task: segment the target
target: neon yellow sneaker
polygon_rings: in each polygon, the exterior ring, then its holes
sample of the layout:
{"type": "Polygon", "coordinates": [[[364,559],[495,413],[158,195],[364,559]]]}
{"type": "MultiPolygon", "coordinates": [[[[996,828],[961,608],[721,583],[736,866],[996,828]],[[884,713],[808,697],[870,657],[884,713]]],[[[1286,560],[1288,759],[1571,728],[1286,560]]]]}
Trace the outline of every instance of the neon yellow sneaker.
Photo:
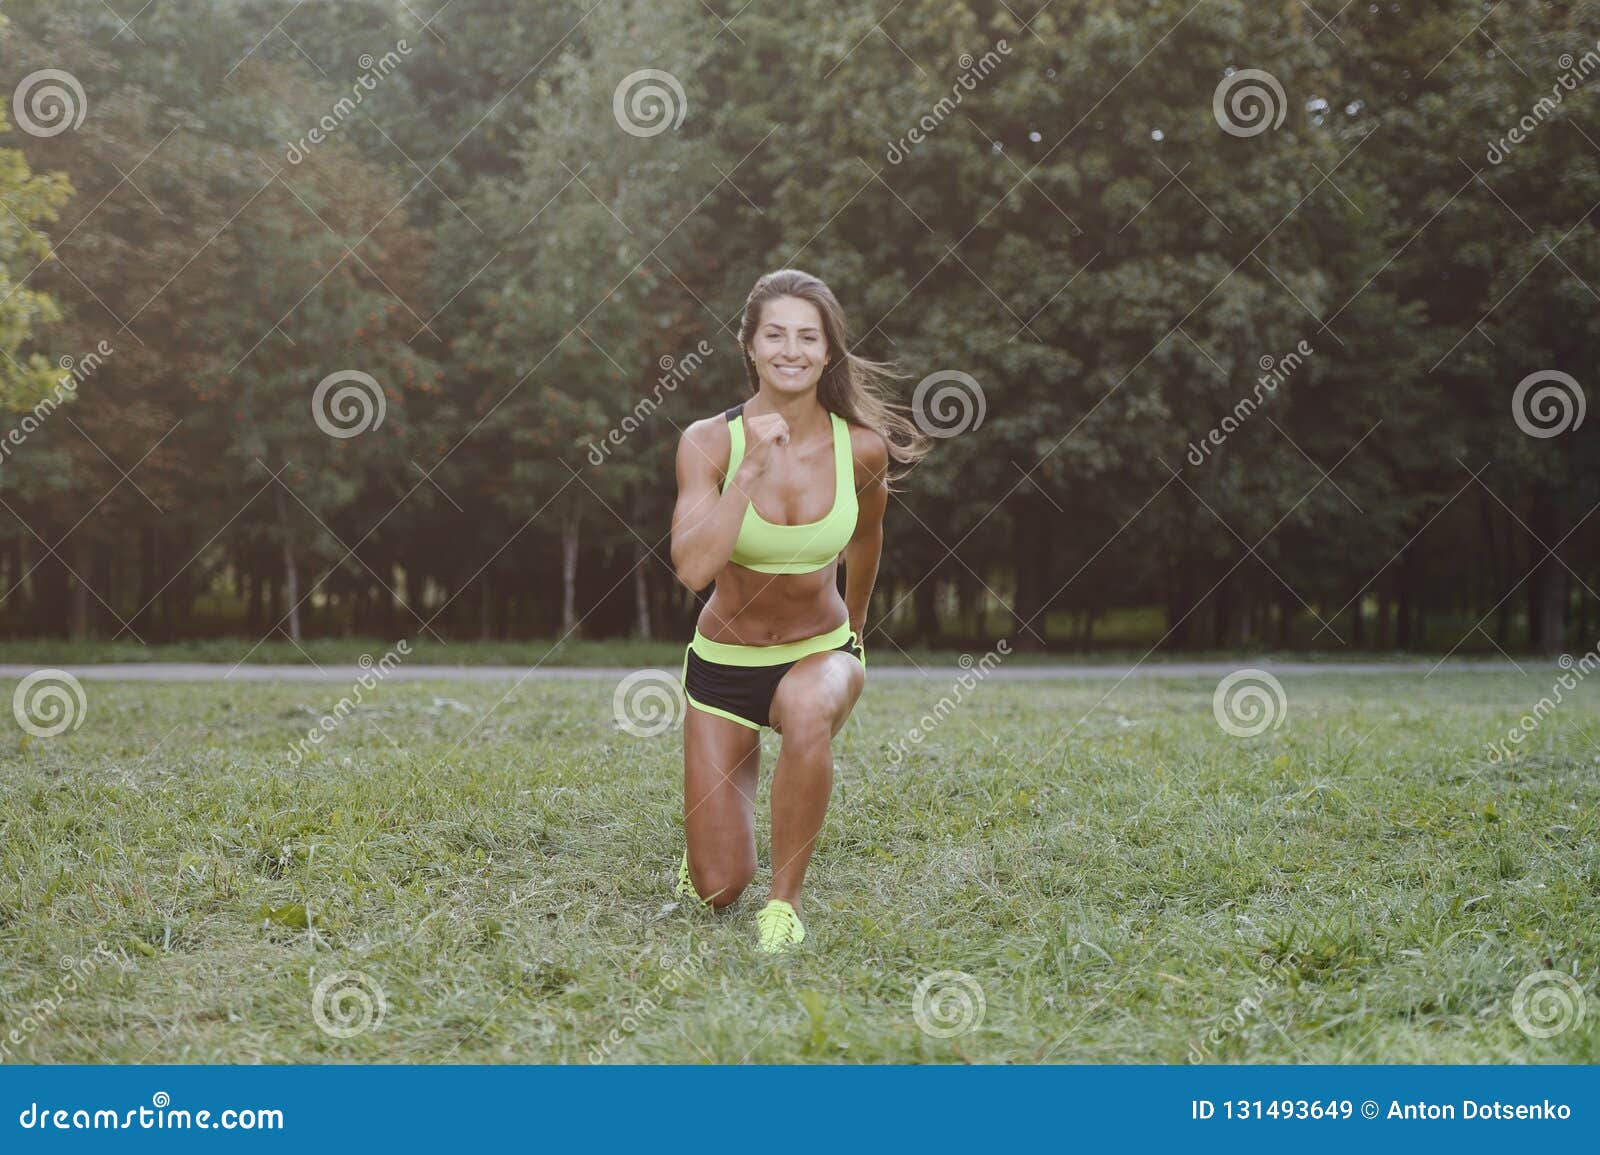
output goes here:
{"type": "Polygon", "coordinates": [[[756,916],[759,934],[759,946],[762,951],[772,954],[781,954],[790,952],[804,940],[805,930],[801,921],[791,905],[783,900],[771,899],[756,916]]]}
{"type": "Polygon", "coordinates": [[[698,902],[704,905],[709,905],[706,900],[701,898],[694,885],[690,874],[687,851],[685,849],[681,862],[674,894],[681,900],[698,902]]]}

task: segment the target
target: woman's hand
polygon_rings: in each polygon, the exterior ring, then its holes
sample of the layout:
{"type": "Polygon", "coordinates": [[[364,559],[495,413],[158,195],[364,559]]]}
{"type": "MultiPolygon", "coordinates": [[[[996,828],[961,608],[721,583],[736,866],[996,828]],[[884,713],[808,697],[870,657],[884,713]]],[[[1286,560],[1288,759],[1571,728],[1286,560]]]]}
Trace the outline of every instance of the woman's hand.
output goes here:
{"type": "Polygon", "coordinates": [[[735,478],[748,495],[747,483],[758,479],[768,471],[774,459],[775,448],[787,447],[790,439],[789,427],[781,414],[772,413],[743,418],[746,440],[744,456],[735,478]]]}

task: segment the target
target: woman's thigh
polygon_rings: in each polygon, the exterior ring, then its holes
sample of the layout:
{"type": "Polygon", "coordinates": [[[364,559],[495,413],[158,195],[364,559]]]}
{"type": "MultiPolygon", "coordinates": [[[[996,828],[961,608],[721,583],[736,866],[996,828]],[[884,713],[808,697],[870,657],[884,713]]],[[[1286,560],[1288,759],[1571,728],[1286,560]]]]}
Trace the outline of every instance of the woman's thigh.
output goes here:
{"type": "Polygon", "coordinates": [[[754,859],[754,806],[760,767],[759,732],[690,705],[684,719],[685,828],[692,859],[705,855],[721,858],[732,853],[754,859]]]}
{"type": "Polygon", "coordinates": [[[773,728],[782,735],[786,717],[791,721],[790,732],[799,728],[794,722],[802,721],[827,726],[829,736],[836,734],[848,718],[864,687],[865,672],[860,660],[849,654],[834,649],[800,659],[783,677],[774,693],[770,714],[773,728]]]}

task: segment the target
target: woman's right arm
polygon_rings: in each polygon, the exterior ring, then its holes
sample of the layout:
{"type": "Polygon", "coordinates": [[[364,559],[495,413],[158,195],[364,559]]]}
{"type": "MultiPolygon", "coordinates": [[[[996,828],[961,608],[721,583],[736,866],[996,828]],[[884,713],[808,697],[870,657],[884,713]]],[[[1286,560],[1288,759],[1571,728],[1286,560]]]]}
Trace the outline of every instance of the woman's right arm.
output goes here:
{"type": "Polygon", "coordinates": [[[729,561],[750,499],[738,483],[744,471],[743,464],[726,490],[719,493],[718,460],[726,461],[732,452],[726,421],[721,417],[693,422],[681,435],[676,458],[678,494],[671,525],[671,557],[677,578],[692,591],[703,590],[729,561]]]}

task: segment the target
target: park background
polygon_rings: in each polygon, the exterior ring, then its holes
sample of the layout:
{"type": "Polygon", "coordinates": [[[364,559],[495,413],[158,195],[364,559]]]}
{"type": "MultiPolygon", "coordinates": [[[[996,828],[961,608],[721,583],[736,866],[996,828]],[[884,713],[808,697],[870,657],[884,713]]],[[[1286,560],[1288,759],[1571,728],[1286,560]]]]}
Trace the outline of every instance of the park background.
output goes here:
{"type": "Polygon", "coordinates": [[[85,93],[45,135],[6,131],[0,181],[0,387],[13,426],[70,375],[75,391],[0,462],[0,627],[8,637],[102,641],[416,635],[420,641],[687,637],[698,597],[675,582],[666,547],[678,431],[747,395],[735,334],[742,299],[761,271],[792,264],[824,276],[845,304],[863,353],[897,363],[903,404],[929,375],[946,374],[942,441],[894,497],[871,620],[879,644],[978,645],[1008,635],[1018,649],[1560,650],[1590,638],[1597,623],[1597,438],[1567,386],[1537,382],[1518,403],[1549,408],[1537,437],[1513,409],[1518,384],[1541,372],[1587,379],[1600,326],[1595,4],[1328,4],[920,3],[886,5],[454,2],[431,14],[407,3],[64,3],[10,0],[0,58],[7,93],[40,69],[68,71],[85,93]],[[338,438],[310,419],[319,382],[360,372],[381,392],[382,422],[338,438]],[[1223,81],[1254,68],[1265,107],[1220,116],[1223,81]],[[1243,399],[1260,403],[1235,429],[1222,426],[1243,399]]]}
{"type": "MultiPolygon", "coordinates": [[[[14,719],[0,747],[0,1062],[1597,1062],[1600,1058],[1600,736],[1596,422],[1586,411],[1600,324],[1600,4],[1441,0],[896,0],[402,1],[0,0],[0,676],[14,719]],[[936,445],[894,493],[867,638],[869,685],[834,745],[834,799],[807,880],[805,950],[778,962],[755,951],[751,895],[716,916],[673,900],[682,829],[680,664],[699,595],[675,582],[667,547],[678,431],[747,395],[734,327],[755,277],[785,265],[823,276],[936,445]]],[[[766,774],[756,812],[765,863],[766,774]]]]}

